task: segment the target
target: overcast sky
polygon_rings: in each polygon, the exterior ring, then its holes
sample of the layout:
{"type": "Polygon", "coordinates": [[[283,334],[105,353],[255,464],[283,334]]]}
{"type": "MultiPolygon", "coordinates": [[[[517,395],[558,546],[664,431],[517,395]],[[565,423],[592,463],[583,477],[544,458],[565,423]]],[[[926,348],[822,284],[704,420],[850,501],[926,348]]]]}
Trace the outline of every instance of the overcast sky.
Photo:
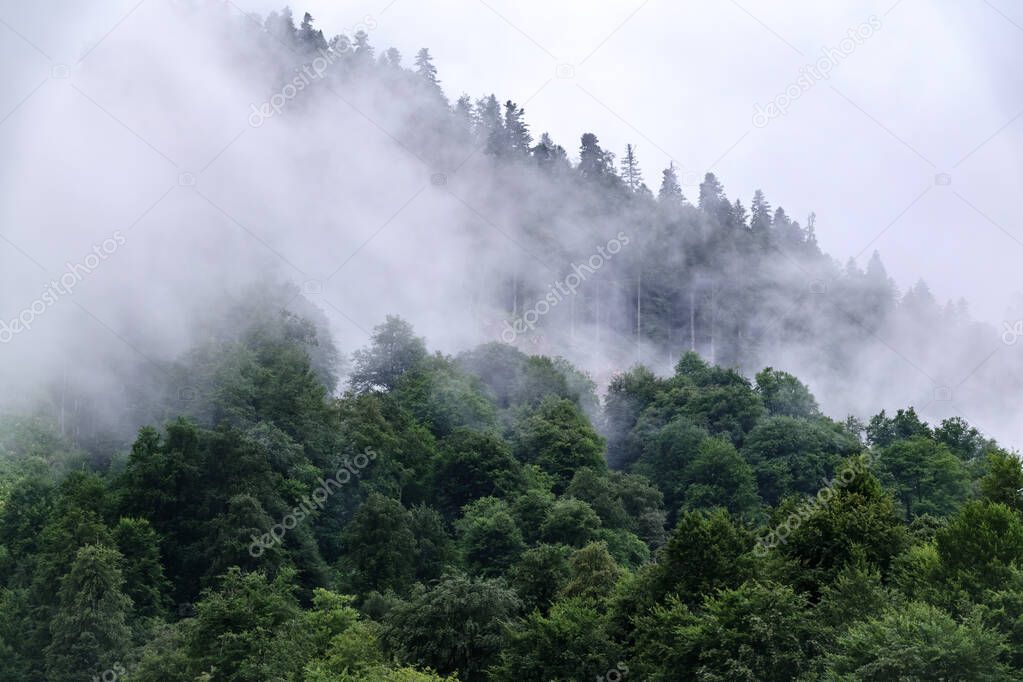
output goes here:
{"type": "MultiPolygon", "coordinates": [[[[747,201],[757,187],[799,221],[815,210],[820,244],[840,261],[856,256],[862,266],[876,247],[903,290],[922,276],[941,300],[966,296],[976,316],[999,324],[1009,302],[1022,288],[1018,266],[1023,249],[1017,188],[1022,187],[1023,90],[1016,86],[1023,56],[1023,8],[1006,0],[808,2],[635,0],[430,0],[309,0],[294,13],[311,12],[327,36],[367,23],[377,50],[395,45],[409,63],[419,46],[430,47],[447,95],[491,93],[523,103],[535,135],[547,130],[573,154],[584,131],[597,133],[605,147],[620,153],[626,142],[636,144],[648,184],[656,190],[662,168],[674,160],[689,185],[713,168],[731,196],[747,201]],[[832,47],[828,79],[806,78],[784,115],[754,123],[754,112],[784,92],[832,47]],[[850,29],[865,35],[850,51],[842,48],[850,29]]],[[[0,73],[8,87],[0,89],[0,119],[13,111],[59,63],[73,66],[81,55],[110,31],[129,30],[154,0],[116,0],[90,4],[87,17],[76,0],[28,2],[2,0],[0,8],[0,73]]],[[[275,0],[232,0],[238,10],[266,12],[282,4],[275,0]]],[[[691,200],[697,188],[684,187],[691,200]]]]}

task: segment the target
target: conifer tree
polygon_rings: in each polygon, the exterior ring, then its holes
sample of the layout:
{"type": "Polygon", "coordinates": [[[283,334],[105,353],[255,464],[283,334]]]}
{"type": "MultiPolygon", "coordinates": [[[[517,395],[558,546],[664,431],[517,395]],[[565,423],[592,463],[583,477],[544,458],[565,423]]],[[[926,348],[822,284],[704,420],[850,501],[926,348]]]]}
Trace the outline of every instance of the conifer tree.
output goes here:
{"type": "Polygon", "coordinates": [[[679,181],[674,166],[673,162],[662,172],[662,182],[658,194],[658,201],[666,205],[679,205],[683,203],[684,199],[679,181]]]}
{"type": "Polygon", "coordinates": [[[633,192],[638,191],[642,183],[642,174],[636,154],[635,148],[632,144],[628,144],[624,155],[621,160],[621,177],[626,187],[633,192]]]}
{"type": "Polygon", "coordinates": [[[608,154],[600,147],[598,137],[592,133],[586,133],[581,137],[579,172],[584,178],[596,179],[605,177],[609,173],[608,154]]]}
{"type": "Polygon", "coordinates": [[[433,60],[428,48],[423,47],[419,50],[415,58],[415,70],[418,75],[433,85],[439,85],[440,82],[437,77],[437,70],[433,63],[433,60]]]}
{"type": "Polygon", "coordinates": [[[506,144],[507,152],[524,155],[528,154],[532,140],[528,130],[528,126],[524,120],[524,110],[509,99],[505,104],[504,128],[507,140],[506,144]]]}
{"type": "Polygon", "coordinates": [[[323,35],[322,31],[314,29],[313,24],[314,20],[310,13],[305,12],[298,34],[298,38],[301,44],[306,48],[311,51],[326,49],[327,43],[323,35]]]}
{"type": "Polygon", "coordinates": [[[131,633],[126,620],[132,609],[131,599],[122,592],[124,580],[119,566],[124,558],[117,550],[99,545],[86,545],[78,551],[69,573],[61,579],[58,594],[58,607],[51,623],[52,640],[46,651],[47,677],[54,682],[65,682],[73,680],[89,680],[123,660],[130,644],[131,633]]]}
{"type": "Polygon", "coordinates": [[[772,227],[771,208],[762,191],[758,189],[754,195],[751,205],[750,228],[752,232],[763,235],[772,227]]]}

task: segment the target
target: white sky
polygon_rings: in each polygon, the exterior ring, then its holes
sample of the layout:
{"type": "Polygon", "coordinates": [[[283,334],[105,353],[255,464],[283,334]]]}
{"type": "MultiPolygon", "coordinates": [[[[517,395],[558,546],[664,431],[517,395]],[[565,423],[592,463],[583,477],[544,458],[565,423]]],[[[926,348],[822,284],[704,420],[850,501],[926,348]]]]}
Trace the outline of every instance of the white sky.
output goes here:
{"type": "MultiPolygon", "coordinates": [[[[1023,182],[1019,159],[1023,134],[1023,90],[1017,86],[1023,54],[1023,3],[1006,0],[797,1],[561,0],[310,0],[294,12],[311,11],[327,36],[373,18],[372,41],[379,51],[395,45],[409,63],[419,46],[430,47],[447,95],[491,93],[524,103],[534,134],[547,130],[572,153],[582,132],[595,131],[605,147],[619,153],[627,142],[636,144],[648,184],[656,190],[661,168],[674,159],[690,181],[713,167],[731,196],[747,202],[757,186],[798,220],[816,210],[819,242],[841,262],[857,254],[862,265],[875,247],[903,289],[922,276],[941,300],[965,295],[978,317],[999,323],[1013,294],[1023,290],[1018,266],[1023,248],[1017,193],[1023,182]],[[829,80],[818,82],[792,104],[787,114],[758,129],[751,124],[755,104],[765,105],[795,80],[800,71],[874,14],[882,27],[835,67],[829,80]],[[558,65],[572,65],[573,78],[556,78],[558,65]],[[939,172],[951,175],[951,185],[935,185],[939,172]]],[[[108,0],[104,2],[0,0],[0,120],[17,107],[59,63],[71,64],[109,31],[127,31],[153,0],[108,0]]],[[[284,4],[278,0],[231,0],[234,7],[263,13],[284,4]]]]}

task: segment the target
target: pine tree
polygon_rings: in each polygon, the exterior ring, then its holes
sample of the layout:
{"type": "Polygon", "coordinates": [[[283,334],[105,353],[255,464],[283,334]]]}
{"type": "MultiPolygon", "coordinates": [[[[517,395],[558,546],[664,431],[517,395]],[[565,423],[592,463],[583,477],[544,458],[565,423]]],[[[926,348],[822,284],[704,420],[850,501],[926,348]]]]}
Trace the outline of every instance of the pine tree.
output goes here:
{"type": "Polygon", "coordinates": [[[608,175],[608,154],[600,147],[598,137],[592,133],[585,133],[581,138],[579,172],[584,178],[593,179],[602,178],[608,175]]]}
{"type": "Polygon", "coordinates": [[[418,52],[415,59],[415,70],[418,75],[433,85],[439,86],[440,82],[437,77],[437,70],[433,63],[433,60],[428,48],[423,47],[418,52]]]}
{"type": "Polygon", "coordinates": [[[807,225],[805,229],[805,234],[804,241],[813,253],[819,253],[819,248],[816,237],[815,232],[816,214],[812,211],[807,218],[807,225]]]}
{"type": "Polygon", "coordinates": [[[642,184],[642,175],[633,145],[628,144],[624,155],[621,161],[621,176],[626,186],[629,190],[634,192],[638,191],[642,184]]]}
{"type": "Polygon", "coordinates": [[[730,220],[732,225],[737,228],[748,229],[748,214],[740,199],[736,199],[730,210],[730,220]]]}
{"type": "Polygon", "coordinates": [[[699,187],[699,195],[698,204],[699,208],[711,214],[715,214],[718,210],[723,202],[727,204],[724,194],[723,188],[714,173],[708,172],[699,187]]]}
{"type": "Polygon", "coordinates": [[[398,70],[401,66],[402,55],[399,50],[393,47],[386,50],[383,56],[387,65],[398,70]]]}
{"type": "Polygon", "coordinates": [[[494,155],[502,155],[506,139],[500,106],[494,94],[492,94],[477,101],[476,108],[478,122],[477,137],[485,141],[487,154],[494,155]]]}
{"type": "Polygon", "coordinates": [[[524,110],[509,99],[504,105],[505,109],[504,126],[507,139],[506,146],[508,152],[523,155],[528,154],[532,140],[528,130],[528,126],[524,120],[524,110]]]}
{"type": "Polygon", "coordinates": [[[658,194],[658,201],[666,205],[680,205],[685,201],[682,192],[674,166],[673,162],[662,172],[662,182],[658,194]]]}
{"type": "Polygon", "coordinates": [[[755,192],[751,205],[750,230],[755,233],[760,234],[766,234],[772,225],[771,208],[762,191],[758,188],[755,192]]]}
{"type": "Polygon", "coordinates": [[[532,148],[531,152],[538,165],[543,168],[552,168],[558,166],[568,166],[567,152],[562,146],[555,144],[549,134],[545,132],[541,135],[540,140],[537,145],[532,148]]]}
{"type": "Polygon", "coordinates": [[[304,15],[298,34],[298,39],[302,45],[311,51],[326,49],[327,43],[323,35],[322,31],[313,29],[313,17],[307,11],[304,15]]]}
{"type": "Polygon", "coordinates": [[[366,65],[372,62],[374,54],[374,49],[369,42],[369,35],[363,30],[359,30],[354,37],[354,43],[356,63],[362,65],[366,65]]]}

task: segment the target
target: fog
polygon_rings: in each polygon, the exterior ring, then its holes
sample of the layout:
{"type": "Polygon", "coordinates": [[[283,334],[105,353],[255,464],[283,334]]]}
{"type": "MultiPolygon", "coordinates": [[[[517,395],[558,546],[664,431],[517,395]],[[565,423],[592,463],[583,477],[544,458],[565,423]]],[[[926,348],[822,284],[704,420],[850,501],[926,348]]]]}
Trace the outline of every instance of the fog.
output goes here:
{"type": "MultiPolygon", "coordinates": [[[[630,331],[643,283],[628,270],[653,243],[625,214],[602,214],[590,194],[516,168],[498,174],[476,140],[456,138],[420,113],[437,105],[429,91],[402,90],[383,77],[350,86],[334,77],[307,76],[302,92],[285,97],[284,86],[308,60],[266,35],[253,15],[274,9],[259,3],[143,1],[84,8],[77,3],[4,4],[0,14],[0,72],[7,86],[0,95],[0,321],[31,320],[0,346],[5,407],[23,407],[69,384],[101,413],[122,414],[128,406],[123,386],[137,371],[155,371],[206,336],[221,312],[254,294],[254,283],[292,282],[296,295],[322,310],[342,351],[361,347],[386,314],[402,314],[434,347],[451,353],[501,337],[508,321],[528,310],[602,246],[614,255],[529,331],[513,339],[523,350],[567,356],[604,384],[610,374],[641,360],[663,372],[691,345],[716,360],[715,332],[693,344],[674,326],[660,342],[630,331]],[[56,286],[67,272],[76,272],[72,293],[56,286]],[[276,95],[280,113],[258,113],[276,95]]],[[[851,373],[830,375],[813,345],[767,344],[757,358],[808,380],[828,413],[838,418],[914,404],[932,419],[958,413],[1009,446],[1023,442],[1017,422],[1019,349],[1002,338],[1023,310],[1011,310],[1018,284],[1011,187],[1020,183],[1018,135],[1004,47],[1019,39],[1015,25],[989,6],[932,9],[919,2],[848,4],[816,17],[749,4],[678,10],[657,2],[581,9],[576,2],[539,6],[431,4],[429,9],[401,0],[386,7],[309,3],[325,36],[366,30],[378,56],[390,45],[402,50],[406,68],[420,46],[432,48],[446,97],[495,95],[524,104],[534,139],[548,129],[574,158],[580,133],[592,131],[616,154],[630,141],[638,146],[647,184],[656,190],[661,168],[674,160],[690,202],[705,171],[716,171],[732,201],[762,188],[797,220],[816,210],[818,242],[840,262],[855,256],[863,267],[876,248],[903,292],[923,276],[941,302],[963,296],[987,327],[893,324],[868,347],[850,348],[851,373]],[[752,113],[800,76],[800,68],[874,14],[881,27],[780,116],[757,128],[752,113]],[[557,65],[573,65],[570,78],[558,78],[557,65]]],[[[805,288],[836,277],[780,260],[775,277],[805,288]]],[[[701,285],[710,297],[741,273],[721,273],[701,285]]],[[[796,301],[766,304],[755,326],[796,301]]],[[[686,253],[666,257],[673,273],[686,273],[686,253]]],[[[816,335],[842,335],[822,316],[816,335]]]]}

